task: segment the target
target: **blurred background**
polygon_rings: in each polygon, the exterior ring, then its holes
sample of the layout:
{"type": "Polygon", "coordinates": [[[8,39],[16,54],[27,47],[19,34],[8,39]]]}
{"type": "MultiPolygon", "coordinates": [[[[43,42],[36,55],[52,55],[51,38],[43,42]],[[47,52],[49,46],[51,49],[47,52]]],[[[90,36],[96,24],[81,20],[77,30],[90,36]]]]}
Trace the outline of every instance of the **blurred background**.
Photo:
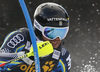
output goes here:
{"type": "MultiPolygon", "coordinates": [[[[71,55],[72,61],[72,65],[71,72],[100,72],[100,1],[98,0],[25,0],[27,6],[30,14],[30,16],[33,22],[33,19],[32,19],[34,11],[39,4],[46,2],[55,2],[63,6],[67,11],[70,17],[70,29],[68,34],[66,38],[66,42],[65,46],[69,51],[71,55]]],[[[0,0],[0,46],[1,46],[6,35],[10,32],[16,29],[18,29],[22,27],[27,27],[27,25],[21,9],[19,4],[18,0],[0,0]]]]}

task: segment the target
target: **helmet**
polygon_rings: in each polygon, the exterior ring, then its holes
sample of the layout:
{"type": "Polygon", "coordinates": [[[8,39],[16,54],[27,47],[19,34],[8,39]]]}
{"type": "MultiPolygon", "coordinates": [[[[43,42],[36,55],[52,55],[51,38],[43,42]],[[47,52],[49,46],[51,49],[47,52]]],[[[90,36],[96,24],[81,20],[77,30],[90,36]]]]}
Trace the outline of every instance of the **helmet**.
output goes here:
{"type": "Polygon", "coordinates": [[[52,27],[69,27],[69,17],[67,12],[62,6],[55,3],[48,2],[46,3],[40,4],[36,9],[34,13],[34,30],[37,37],[41,40],[42,38],[41,39],[42,35],[41,30],[40,30],[42,25],[42,27],[46,27],[44,26],[52,27]]]}

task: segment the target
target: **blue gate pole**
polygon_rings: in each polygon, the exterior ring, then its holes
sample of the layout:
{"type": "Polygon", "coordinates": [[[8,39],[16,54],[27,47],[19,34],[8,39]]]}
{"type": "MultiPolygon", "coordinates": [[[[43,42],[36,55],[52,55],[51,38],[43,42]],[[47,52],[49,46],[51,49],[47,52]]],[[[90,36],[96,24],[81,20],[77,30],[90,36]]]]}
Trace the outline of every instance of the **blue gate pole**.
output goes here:
{"type": "Polygon", "coordinates": [[[30,17],[25,3],[24,0],[19,0],[19,2],[20,4],[25,17],[27,24],[29,30],[32,43],[34,52],[34,56],[35,64],[35,68],[36,72],[40,72],[40,65],[38,52],[36,40],[34,31],[30,17]]]}

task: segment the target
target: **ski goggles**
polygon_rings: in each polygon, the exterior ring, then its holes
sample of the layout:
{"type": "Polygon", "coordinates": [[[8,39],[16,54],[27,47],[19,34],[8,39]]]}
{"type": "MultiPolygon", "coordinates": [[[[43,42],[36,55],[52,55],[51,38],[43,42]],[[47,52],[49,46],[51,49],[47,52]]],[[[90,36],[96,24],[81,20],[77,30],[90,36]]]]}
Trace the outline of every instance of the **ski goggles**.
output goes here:
{"type": "Polygon", "coordinates": [[[55,39],[55,38],[59,37],[60,39],[61,40],[65,38],[68,31],[68,27],[61,28],[55,27],[44,27],[42,33],[43,36],[51,40],[55,39]]]}
{"type": "Polygon", "coordinates": [[[60,38],[60,40],[64,39],[66,36],[68,32],[69,28],[70,27],[45,27],[47,26],[44,27],[42,26],[36,21],[34,24],[35,27],[42,32],[42,35],[48,39],[53,40],[58,37],[60,38]]]}

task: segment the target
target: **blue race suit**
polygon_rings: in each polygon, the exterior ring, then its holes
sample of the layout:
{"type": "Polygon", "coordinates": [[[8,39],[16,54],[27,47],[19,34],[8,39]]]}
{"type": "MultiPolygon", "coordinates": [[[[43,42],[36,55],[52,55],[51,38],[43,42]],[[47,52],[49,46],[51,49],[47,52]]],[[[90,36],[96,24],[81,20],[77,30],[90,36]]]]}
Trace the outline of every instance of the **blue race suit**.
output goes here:
{"type": "MultiPolygon", "coordinates": [[[[31,42],[30,36],[29,34],[29,30],[26,28],[19,28],[21,29],[12,32],[7,35],[1,47],[0,54],[0,64],[10,60],[18,57],[18,52],[20,55],[20,52],[25,51],[29,51],[32,43],[31,42]]],[[[61,50],[54,49],[54,52],[48,56],[46,57],[40,58],[40,64],[41,72],[70,72],[71,64],[71,60],[69,52],[64,48],[59,49],[61,50]]],[[[35,72],[35,66],[34,57],[28,57],[30,58],[26,58],[13,62],[8,64],[2,67],[0,67],[0,72],[8,72],[6,71],[13,72],[35,72]]]]}

